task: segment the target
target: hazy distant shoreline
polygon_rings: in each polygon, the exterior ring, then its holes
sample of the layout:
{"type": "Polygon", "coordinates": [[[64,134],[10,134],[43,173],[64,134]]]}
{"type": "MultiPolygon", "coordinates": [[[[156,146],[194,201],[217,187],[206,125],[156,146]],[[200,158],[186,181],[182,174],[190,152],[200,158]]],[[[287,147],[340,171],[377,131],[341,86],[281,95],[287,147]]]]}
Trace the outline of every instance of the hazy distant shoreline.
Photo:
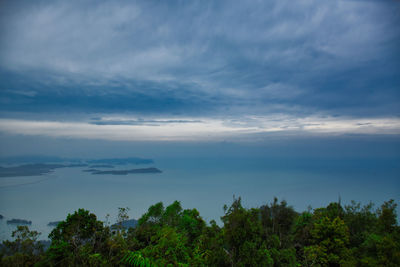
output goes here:
{"type": "Polygon", "coordinates": [[[74,167],[84,167],[88,165],[86,164],[71,164],[67,165],[57,164],[43,164],[39,163],[41,164],[28,164],[10,167],[0,167],[0,177],[8,177],[31,176],[37,176],[44,175],[50,173],[55,169],[59,168],[74,167]]]}
{"type": "Polygon", "coordinates": [[[103,171],[93,168],[114,168],[114,165],[121,165],[132,164],[136,165],[143,164],[150,164],[155,162],[151,159],[146,159],[134,157],[130,158],[120,158],[98,159],[67,159],[55,157],[22,156],[20,157],[0,158],[0,163],[4,164],[0,168],[0,177],[40,176],[48,174],[59,168],[80,167],[85,167],[90,165],[90,169],[85,171],[93,172],[91,174],[105,174],[124,175],[130,173],[160,173],[161,171],[155,168],[148,168],[124,170],[103,171]]]}
{"type": "Polygon", "coordinates": [[[103,171],[95,169],[82,170],[85,172],[89,172],[95,175],[106,175],[104,174],[119,175],[135,174],[144,173],[162,173],[162,171],[156,168],[142,168],[138,169],[122,170],[117,170],[103,171]]]}

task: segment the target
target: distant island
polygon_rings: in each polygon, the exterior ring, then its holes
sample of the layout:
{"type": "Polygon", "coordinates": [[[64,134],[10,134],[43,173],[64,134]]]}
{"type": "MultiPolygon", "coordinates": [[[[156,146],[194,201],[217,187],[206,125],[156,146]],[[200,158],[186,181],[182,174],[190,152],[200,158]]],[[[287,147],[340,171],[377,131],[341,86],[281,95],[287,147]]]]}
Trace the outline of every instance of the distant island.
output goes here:
{"type": "Polygon", "coordinates": [[[92,174],[99,175],[111,174],[112,175],[121,175],[147,173],[162,173],[162,171],[156,168],[142,168],[138,169],[122,170],[117,170],[103,171],[95,169],[82,170],[85,172],[91,172],[92,174]]]}
{"type": "MultiPolygon", "coordinates": [[[[128,229],[129,228],[134,228],[138,225],[138,221],[134,219],[130,219],[130,220],[123,221],[121,224],[122,228],[128,229]]],[[[116,224],[111,225],[111,229],[115,229],[119,227],[121,225],[118,223],[114,223],[116,224]]]]}
{"type": "Polygon", "coordinates": [[[86,164],[50,164],[40,163],[36,163],[34,164],[28,164],[16,166],[8,167],[0,167],[0,177],[7,177],[30,176],[35,176],[44,175],[50,173],[55,169],[59,168],[76,167],[84,167],[88,165],[86,164]]]}
{"type": "Polygon", "coordinates": [[[7,220],[7,224],[14,224],[23,225],[21,224],[27,225],[31,225],[32,223],[32,221],[30,221],[22,219],[10,219],[12,220],[7,220]]]}
{"type": "Polygon", "coordinates": [[[144,164],[150,164],[155,162],[151,159],[147,159],[134,157],[124,158],[89,159],[71,159],[46,156],[21,156],[17,157],[0,158],[0,162],[5,164],[8,166],[0,166],[0,177],[38,176],[48,174],[59,168],[82,167],[90,166],[91,169],[84,171],[96,174],[107,174],[124,175],[130,173],[159,173],[160,171],[154,168],[147,168],[134,170],[112,171],[110,173],[104,172],[94,168],[114,168],[114,165],[124,165],[131,164],[135,165],[144,164]]]}
{"type": "Polygon", "coordinates": [[[48,163],[55,164],[53,163],[64,164],[68,163],[79,164],[106,164],[114,165],[137,164],[135,165],[142,164],[151,164],[155,162],[151,159],[141,158],[137,157],[117,158],[93,159],[68,158],[57,157],[55,156],[31,155],[24,155],[22,156],[0,157],[0,163],[3,164],[15,165],[22,164],[31,164],[48,163]]]}
{"type": "Polygon", "coordinates": [[[54,169],[59,168],[67,167],[66,165],[58,164],[48,164],[39,163],[35,164],[29,164],[17,166],[9,167],[1,167],[0,170],[0,177],[8,177],[27,176],[35,176],[47,174],[53,171],[54,169]]]}
{"type": "Polygon", "coordinates": [[[46,225],[48,226],[55,227],[62,221],[52,221],[54,222],[50,222],[46,225]]]}
{"type": "Polygon", "coordinates": [[[3,219],[4,217],[4,216],[0,214],[0,219],[3,219]]]}

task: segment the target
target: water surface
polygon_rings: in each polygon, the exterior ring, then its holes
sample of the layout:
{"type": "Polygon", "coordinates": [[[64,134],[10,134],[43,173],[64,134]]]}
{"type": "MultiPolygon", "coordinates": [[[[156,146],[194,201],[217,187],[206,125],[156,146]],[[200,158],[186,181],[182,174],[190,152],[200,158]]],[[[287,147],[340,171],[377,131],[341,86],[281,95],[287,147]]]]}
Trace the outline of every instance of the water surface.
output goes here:
{"type": "MultiPolygon", "coordinates": [[[[155,164],[142,166],[160,168],[164,173],[156,174],[107,175],[94,175],[83,171],[86,167],[65,168],[57,169],[52,173],[42,176],[0,178],[0,212],[5,218],[0,221],[0,236],[1,240],[9,238],[15,226],[6,224],[6,220],[13,218],[32,220],[31,228],[42,232],[41,239],[46,239],[52,228],[47,226],[47,222],[65,219],[67,214],[81,208],[85,208],[96,214],[100,220],[104,220],[107,214],[111,215],[110,222],[114,224],[118,207],[130,207],[129,214],[131,218],[139,218],[149,206],[159,201],[169,204],[175,200],[180,200],[184,208],[197,208],[206,221],[213,219],[218,220],[223,214],[223,204],[231,204],[233,196],[241,196],[246,207],[256,207],[271,201],[275,195],[280,199],[284,199],[298,211],[306,210],[307,206],[319,207],[338,200],[339,196],[345,204],[352,200],[356,200],[366,204],[370,201],[380,204],[391,197],[397,201],[400,194],[399,163],[395,160],[341,160],[307,159],[231,158],[163,158],[155,159],[155,164]]],[[[120,169],[139,168],[138,165],[126,165],[115,168],[120,169]]]]}

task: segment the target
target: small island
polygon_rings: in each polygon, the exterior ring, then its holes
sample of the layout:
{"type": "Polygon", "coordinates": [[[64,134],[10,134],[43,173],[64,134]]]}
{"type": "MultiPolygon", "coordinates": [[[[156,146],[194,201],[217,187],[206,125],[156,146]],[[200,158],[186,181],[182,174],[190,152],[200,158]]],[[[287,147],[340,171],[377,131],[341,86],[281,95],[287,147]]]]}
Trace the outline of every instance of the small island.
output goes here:
{"type": "Polygon", "coordinates": [[[46,225],[51,227],[55,227],[62,221],[52,221],[54,222],[50,222],[46,225]]]}
{"type": "MultiPolygon", "coordinates": [[[[95,170],[95,168],[114,168],[114,165],[120,165],[133,164],[137,165],[142,164],[151,164],[155,162],[151,159],[146,159],[133,157],[131,158],[119,158],[83,160],[84,159],[66,159],[54,157],[40,156],[31,157],[27,156],[21,157],[0,158],[0,163],[8,164],[5,166],[0,166],[0,177],[9,177],[32,176],[38,176],[50,174],[56,169],[60,168],[83,167],[90,166],[91,172],[100,172],[99,170],[95,170]]],[[[132,173],[154,173],[154,171],[149,171],[137,172],[133,171],[132,173]]],[[[125,174],[117,171],[116,175],[125,174]]],[[[104,173],[95,173],[99,175],[104,173]]],[[[131,170],[127,170],[129,174],[131,170]]]]}
{"type": "Polygon", "coordinates": [[[117,170],[103,171],[95,169],[93,169],[83,170],[86,172],[90,172],[95,175],[107,175],[105,174],[118,175],[136,174],[155,173],[162,173],[162,171],[158,169],[153,167],[154,168],[142,168],[138,169],[122,170],[117,170]]]}
{"type": "Polygon", "coordinates": [[[26,164],[17,166],[7,167],[0,167],[0,177],[8,177],[31,176],[37,176],[44,175],[48,174],[52,172],[56,169],[60,168],[79,167],[84,167],[88,165],[86,164],[52,164],[40,163],[37,163],[33,164],[26,164]]]}
{"type": "Polygon", "coordinates": [[[0,219],[3,219],[4,217],[4,216],[0,214],[0,219]]]}
{"type": "Polygon", "coordinates": [[[117,229],[121,227],[122,225],[122,228],[128,229],[130,228],[134,228],[138,225],[138,221],[134,219],[124,220],[120,225],[120,223],[116,223],[112,225],[111,224],[111,229],[117,229]]]}
{"type": "Polygon", "coordinates": [[[30,221],[22,219],[10,219],[12,220],[7,220],[7,224],[11,224],[26,225],[31,225],[32,223],[32,221],[30,221]]]}
{"type": "Polygon", "coordinates": [[[64,165],[58,164],[44,164],[40,163],[38,164],[28,164],[10,167],[4,167],[0,168],[0,177],[8,177],[29,176],[35,176],[47,174],[53,171],[54,169],[59,168],[65,167],[64,165]]]}

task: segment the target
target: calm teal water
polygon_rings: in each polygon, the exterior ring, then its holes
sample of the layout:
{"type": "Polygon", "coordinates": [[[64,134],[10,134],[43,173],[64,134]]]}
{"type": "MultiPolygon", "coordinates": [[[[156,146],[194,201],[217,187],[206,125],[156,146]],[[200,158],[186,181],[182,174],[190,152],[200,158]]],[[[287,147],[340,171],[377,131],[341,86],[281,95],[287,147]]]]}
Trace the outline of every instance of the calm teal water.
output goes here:
{"type": "MultiPolygon", "coordinates": [[[[392,159],[347,160],[317,159],[225,158],[157,158],[153,166],[163,170],[162,174],[135,174],[126,176],[104,175],[94,175],[81,171],[87,168],[70,168],[58,169],[53,173],[45,176],[31,177],[0,178],[0,212],[5,218],[0,221],[0,239],[8,239],[15,226],[6,225],[6,219],[17,218],[33,221],[31,228],[42,233],[41,239],[45,239],[52,228],[47,226],[48,221],[64,220],[67,214],[79,208],[88,209],[96,214],[100,220],[105,220],[106,213],[111,215],[111,223],[114,223],[118,207],[130,207],[130,218],[139,218],[149,206],[159,201],[169,204],[175,200],[180,200],[184,208],[197,208],[207,221],[214,219],[218,220],[223,213],[222,205],[231,203],[233,196],[241,196],[246,207],[256,207],[271,201],[275,195],[280,199],[285,199],[299,211],[305,210],[307,206],[320,207],[338,199],[339,195],[344,203],[349,203],[353,199],[366,204],[370,201],[380,204],[385,200],[392,198],[399,202],[400,190],[400,169],[398,160],[392,159]]],[[[120,169],[139,168],[135,166],[121,166],[120,169]]]]}

